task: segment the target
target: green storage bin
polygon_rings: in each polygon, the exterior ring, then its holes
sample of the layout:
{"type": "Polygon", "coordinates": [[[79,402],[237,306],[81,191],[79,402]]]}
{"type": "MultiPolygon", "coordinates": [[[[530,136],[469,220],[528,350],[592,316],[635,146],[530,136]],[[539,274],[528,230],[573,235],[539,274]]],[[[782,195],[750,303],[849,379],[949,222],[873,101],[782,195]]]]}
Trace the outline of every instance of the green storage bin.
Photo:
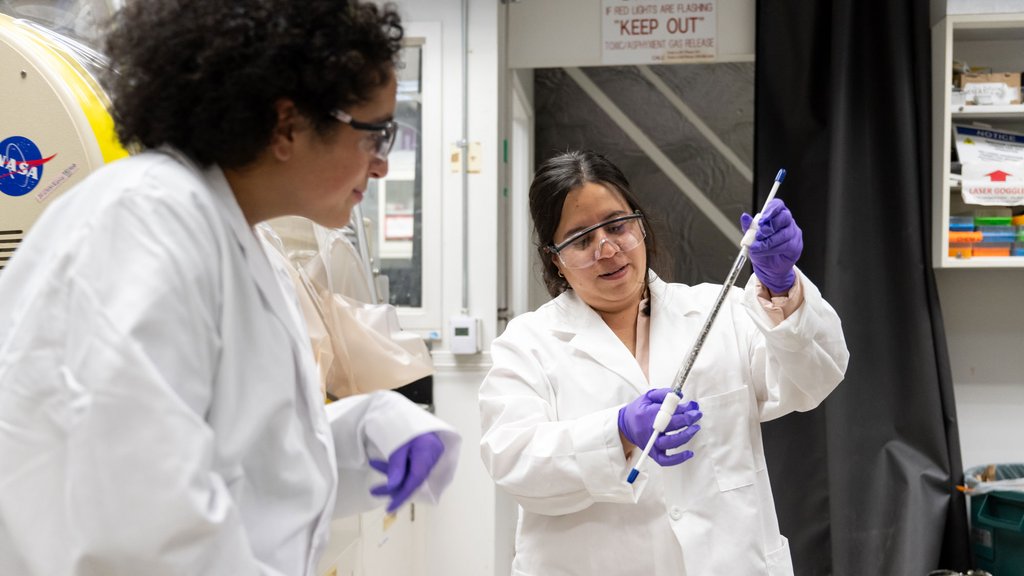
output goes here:
{"type": "Polygon", "coordinates": [[[1012,222],[1011,216],[974,216],[974,223],[975,227],[980,226],[1010,226],[1012,222]]]}
{"type": "MultiPolygon", "coordinates": [[[[996,576],[1024,576],[1024,486],[1017,486],[1007,489],[993,489],[995,485],[989,482],[981,482],[974,477],[984,472],[985,465],[965,471],[965,483],[975,491],[970,494],[971,524],[971,545],[974,567],[985,570],[996,576]]],[[[1024,464],[996,464],[996,481],[1024,478],[1024,464]]]]}

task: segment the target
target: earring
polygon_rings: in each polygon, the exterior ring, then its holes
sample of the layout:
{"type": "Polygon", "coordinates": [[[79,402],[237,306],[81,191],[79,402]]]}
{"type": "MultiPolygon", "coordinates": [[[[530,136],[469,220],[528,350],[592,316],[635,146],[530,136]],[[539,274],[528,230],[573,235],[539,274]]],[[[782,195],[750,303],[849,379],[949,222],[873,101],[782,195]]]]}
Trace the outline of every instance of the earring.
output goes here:
{"type": "Polygon", "coordinates": [[[557,273],[560,278],[564,278],[564,276],[563,274],[559,269],[558,273],[557,273]]]}

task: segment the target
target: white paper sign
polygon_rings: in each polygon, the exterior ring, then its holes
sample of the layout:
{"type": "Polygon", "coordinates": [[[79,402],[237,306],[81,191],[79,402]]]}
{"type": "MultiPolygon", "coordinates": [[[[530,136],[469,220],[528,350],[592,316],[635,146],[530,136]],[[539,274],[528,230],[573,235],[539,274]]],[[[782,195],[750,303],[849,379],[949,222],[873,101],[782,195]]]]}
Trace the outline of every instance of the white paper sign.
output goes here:
{"type": "Polygon", "coordinates": [[[602,39],[602,64],[658,64],[714,60],[717,53],[716,0],[695,2],[656,0],[603,0],[602,13],[603,32],[602,39]]]}
{"type": "Polygon", "coordinates": [[[954,125],[955,137],[955,144],[959,161],[964,165],[980,162],[996,163],[1024,161],[1024,134],[1003,130],[996,130],[975,126],[954,125]]]}
{"type": "Polygon", "coordinates": [[[962,184],[961,195],[966,204],[1008,206],[1024,204],[1024,134],[1003,130],[995,130],[982,127],[955,125],[955,141],[958,157],[962,165],[962,184]]]}
{"type": "Polygon", "coordinates": [[[1008,162],[994,163],[977,162],[963,165],[963,172],[962,195],[964,202],[969,204],[1005,206],[1024,204],[1024,162],[1008,162]]]}

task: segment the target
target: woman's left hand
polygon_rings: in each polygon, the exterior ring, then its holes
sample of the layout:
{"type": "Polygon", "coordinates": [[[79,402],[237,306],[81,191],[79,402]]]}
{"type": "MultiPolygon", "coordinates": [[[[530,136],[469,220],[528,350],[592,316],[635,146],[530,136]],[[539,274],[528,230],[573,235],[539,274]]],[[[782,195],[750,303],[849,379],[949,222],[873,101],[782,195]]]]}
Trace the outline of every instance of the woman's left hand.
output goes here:
{"type": "MultiPolygon", "coordinates": [[[[781,200],[776,198],[768,203],[759,221],[754,241],[749,248],[749,257],[756,276],[760,281],[773,295],[786,294],[795,282],[794,265],[802,253],[802,231],[796,223],[790,211],[781,200]]],[[[742,232],[746,233],[754,218],[745,212],[740,219],[742,232]]]]}
{"type": "Polygon", "coordinates": [[[373,496],[388,496],[392,499],[387,506],[387,512],[391,513],[398,509],[415,491],[425,481],[445,450],[444,444],[436,433],[430,432],[416,437],[394,451],[389,457],[386,463],[380,460],[370,460],[372,468],[387,475],[387,482],[370,489],[373,496]]]}

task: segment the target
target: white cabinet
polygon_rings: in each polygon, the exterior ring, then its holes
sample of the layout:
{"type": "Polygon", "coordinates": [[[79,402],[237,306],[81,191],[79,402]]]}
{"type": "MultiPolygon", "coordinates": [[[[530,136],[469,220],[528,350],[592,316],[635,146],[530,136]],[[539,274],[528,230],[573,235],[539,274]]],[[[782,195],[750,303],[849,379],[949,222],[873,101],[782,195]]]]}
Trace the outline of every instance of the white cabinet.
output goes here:
{"type": "Polygon", "coordinates": [[[362,514],[361,539],[363,576],[393,575],[398,576],[415,576],[422,572],[422,547],[425,536],[422,531],[423,523],[421,518],[417,517],[424,507],[413,504],[405,504],[392,515],[385,514],[384,508],[362,514]]]}
{"type": "MultiPolygon", "coordinates": [[[[932,227],[933,264],[937,268],[995,268],[1024,267],[1024,256],[988,256],[962,259],[949,256],[949,216],[967,213],[978,206],[964,204],[958,185],[950,185],[952,130],[954,124],[972,124],[979,121],[992,128],[1024,133],[1024,105],[988,106],[951,106],[952,67],[954,59],[975,66],[991,67],[994,72],[1024,72],[1024,13],[1014,14],[948,15],[932,29],[933,90],[933,187],[934,193],[932,227]]],[[[1014,211],[1019,212],[1024,206],[1017,206],[1014,211]]]]}
{"type": "Polygon", "coordinates": [[[360,514],[337,519],[332,522],[329,543],[320,560],[317,570],[318,576],[364,576],[387,575],[416,576],[422,573],[423,546],[425,537],[423,520],[417,522],[417,514],[422,515],[423,509],[412,503],[407,503],[397,510],[394,515],[386,515],[384,507],[360,514]]]}
{"type": "Polygon", "coordinates": [[[320,576],[364,576],[361,557],[362,541],[360,537],[360,528],[361,518],[360,514],[332,520],[328,545],[319,562],[316,573],[320,576]]]}

